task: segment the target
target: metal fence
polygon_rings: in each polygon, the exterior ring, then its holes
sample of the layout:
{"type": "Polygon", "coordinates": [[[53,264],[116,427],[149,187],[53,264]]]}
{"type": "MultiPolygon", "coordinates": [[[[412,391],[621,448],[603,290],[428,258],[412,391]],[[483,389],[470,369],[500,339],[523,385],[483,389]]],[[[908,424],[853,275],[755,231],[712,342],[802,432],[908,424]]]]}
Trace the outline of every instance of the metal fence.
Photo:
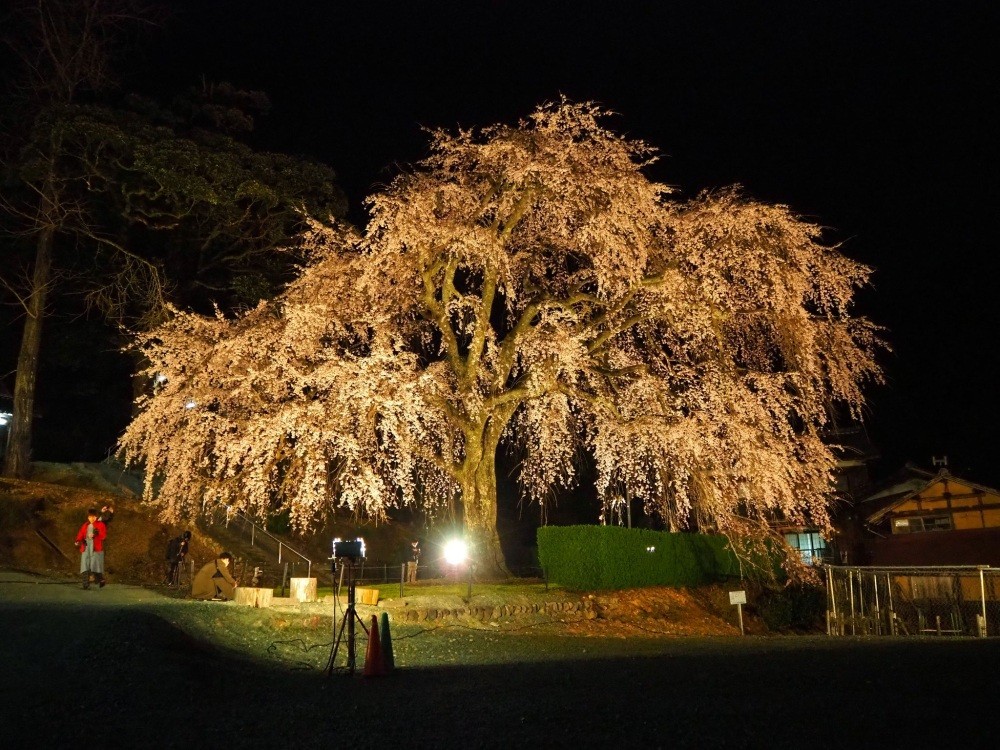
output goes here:
{"type": "Polygon", "coordinates": [[[865,567],[825,566],[827,594],[827,632],[831,635],[884,636],[1000,636],[1000,569],[983,566],[900,567],[865,567]]]}
{"type": "MultiPolygon", "coordinates": [[[[407,578],[406,563],[387,563],[375,561],[362,560],[356,564],[355,573],[357,585],[373,585],[385,583],[395,583],[407,578]]],[[[418,575],[423,578],[424,569],[418,568],[418,575]]]]}
{"type": "MultiPolygon", "coordinates": [[[[359,585],[368,585],[397,582],[401,579],[408,582],[440,581],[445,582],[452,581],[465,582],[468,578],[468,569],[463,566],[452,566],[442,561],[435,563],[421,563],[415,568],[413,581],[409,581],[408,563],[388,562],[373,560],[365,560],[357,564],[355,574],[359,585]]],[[[538,566],[508,566],[512,576],[516,578],[544,578],[544,571],[538,566]]],[[[479,583],[480,579],[473,568],[473,580],[479,583]]]]}
{"type": "Polygon", "coordinates": [[[256,546],[276,556],[279,568],[286,562],[294,568],[304,568],[306,577],[311,577],[313,564],[309,558],[260,526],[242,512],[237,512],[226,518],[227,527],[238,530],[245,538],[249,539],[251,546],[256,546]]]}

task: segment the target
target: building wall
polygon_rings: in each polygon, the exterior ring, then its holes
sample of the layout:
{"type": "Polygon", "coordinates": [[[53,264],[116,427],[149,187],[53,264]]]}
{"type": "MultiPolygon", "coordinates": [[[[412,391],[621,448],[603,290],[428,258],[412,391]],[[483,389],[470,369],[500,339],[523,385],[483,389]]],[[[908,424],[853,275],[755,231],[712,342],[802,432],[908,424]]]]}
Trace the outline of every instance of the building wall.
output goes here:
{"type": "Polygon", "coordinates": [[[918,575],[903,574],[891,576],[895,592],[905,600],[955,600],[967,602],[975,602],[984,599],[989,602],[1000,602],[1000,585],[996,576],[990,575],[982,577],[976,573],[958,575],[949,572],[938,576],[924,574],[918,575]]]}
{"type": "Polygon", "coordinates": [[[1000,527],[945,531],[935,531],[894,535],[869,540],[867,547],[869,555],[868,565],[986,565],[1000,568],[1000,527]]]}
{"type": "Polygon", "coordinates": [[[1000,528],[1000,494],[977,488],[949,478],[945,478],[931,484],[918,494],[893,508],[887,517],[888,523],[885,529],[891,536],[948,533],[955,531],[992,528],[1000,528]],[[925,523],[933,529],[924,531],[922,527],[925,523]]]}

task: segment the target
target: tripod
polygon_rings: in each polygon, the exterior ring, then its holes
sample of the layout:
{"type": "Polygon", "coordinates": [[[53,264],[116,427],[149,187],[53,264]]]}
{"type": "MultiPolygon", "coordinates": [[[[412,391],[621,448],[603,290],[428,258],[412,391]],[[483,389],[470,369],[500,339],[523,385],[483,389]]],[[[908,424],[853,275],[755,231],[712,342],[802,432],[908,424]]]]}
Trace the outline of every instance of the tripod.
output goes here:
{"type": "MultiPolygon", "coordinates": [[[[347,668],[349,676],[355,673],[356,644],[355,629],[355,619],[367,635],[368,631],[356,610],[355,606],[356,586],[353,561],[349,559],[341,558],[341,577],[339,589],[343,584],[345,576],[347,580],[348,603],[338,627],[334,617],[334,627],[336,635],[329,659],[326,671],[327,677],[331,676],[333,672],[337,654],[346,629],[347,668]]],[[[335,569],[337,564],[335,559],[333,564],[335,569]]]]}

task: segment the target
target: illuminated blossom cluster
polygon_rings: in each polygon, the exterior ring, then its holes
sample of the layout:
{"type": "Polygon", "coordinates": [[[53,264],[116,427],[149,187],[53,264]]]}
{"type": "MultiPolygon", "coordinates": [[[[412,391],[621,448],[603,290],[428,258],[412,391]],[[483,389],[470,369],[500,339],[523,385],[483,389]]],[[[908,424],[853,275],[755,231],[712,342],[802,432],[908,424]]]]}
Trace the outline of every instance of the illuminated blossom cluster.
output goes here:
{"type": "Polygon", "coordinates": [[[654,155],[646,145],[606,130],[594,105],[561,103],[539,107],[526,122],[476,131],[432,132],[431,155],[367,201],[371,218],[364,235],[315,222],[302,241],[311,262],[281,296],[233,320],[181,313],[139,342],[154,372],[167,377],[122,437],[123,451],[156,478],[147,491],[171,518],[225,505],[263,515],[280,505],[302,529],[332,507],[378,516],[398,504],[459,511],[487,569],[504,570],[496,530],[496,453],[502,442],[519,458],[516,475],[525,497],[544,507],[555,493],[575,486],[575,456],[588,451],[595,460],[597,488],[609,519],[621,511],[622,497],[639,499],[671,528],[696,526],[741,536],[763,536],[776,516],[826,528],[833,450],[819,438],[832,404],[841,403],[856,415],[862,404],[861,384],[879,376],[871,354],[878,345],[877,328],[850,313],[851,296],[870,271],[821,242],[820,229],[779,206],[758,203],[731,189],[680,202],[642,172],[654,155]]]}

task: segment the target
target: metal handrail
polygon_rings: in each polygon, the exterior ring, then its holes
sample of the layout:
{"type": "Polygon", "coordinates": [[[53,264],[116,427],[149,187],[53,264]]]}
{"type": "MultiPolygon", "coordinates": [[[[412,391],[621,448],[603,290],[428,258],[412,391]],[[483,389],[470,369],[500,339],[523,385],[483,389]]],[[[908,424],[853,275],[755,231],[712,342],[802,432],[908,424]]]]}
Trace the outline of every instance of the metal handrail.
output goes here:
{"type": "Polygon", "coordinates": [[[311,577],[311,571],[312,561],[303,554],[280,539],[273,535],[264,528],[259,526],[242,511],[238,510],[235,515],[241,518],[245,524],[251,525],[251,546],[255,546],[256,533],[259,532],[266,537],[277,543],[278,547],[278,563],[282,563],[282,553],[283,549],[296,555],[307,564],[307,577],[311,577]]]}

